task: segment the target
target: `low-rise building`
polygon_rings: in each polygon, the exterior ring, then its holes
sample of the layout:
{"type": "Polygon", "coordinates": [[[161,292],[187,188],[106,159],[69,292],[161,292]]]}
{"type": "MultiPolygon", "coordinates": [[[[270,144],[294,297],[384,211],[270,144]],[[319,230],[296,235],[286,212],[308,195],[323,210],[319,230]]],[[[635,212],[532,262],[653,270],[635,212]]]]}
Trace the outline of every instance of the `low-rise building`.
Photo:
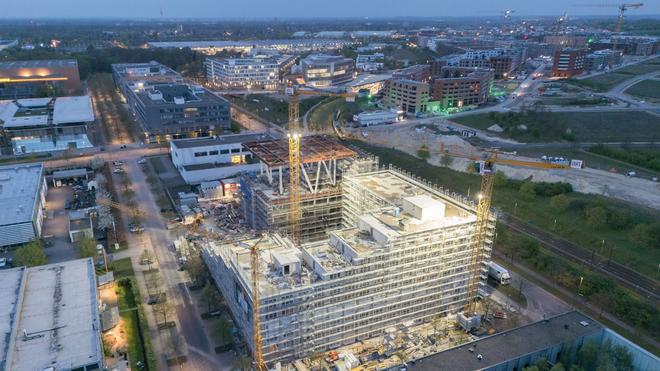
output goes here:
{"type": "Polygon", "coordinates": [[[585,66],[586,53],[584,49],[568,48],[555,51],[553,59],[552,73],[552,77],[568,78],[584,72],[585,66]]]}
{"type": "Polygon", "coordinates": [[[0,51],[14,47],[18,45],[18,40],[0,40],[0,51]]]}
{"type": "Polygon", "coordinates": [[[79,75],[77,60],[36,60],[0,62],[0,100],[30,98],[48,96],[62,96],[79,94],[83,91],[79,75]]]}
{"type": "Polygon", "coordinates": [[[445,66],[441,70],[440,75],[434,77],[431,87],[431,97],[433,101],[439,101],[442,108],[460,107],[473,105],[475,106],[484,104],[488,101],[489,92],[494,76],[493,71],[489,69],[466,68],[462,67],[445,66]]]}
{"type": "Polygon", "coordinates": [[[282,56],[272,55],[255,55],[255,56],[243,58],[207,58],[205,62],[207,73],[207,79],[209,83],[218,87],[228,89],[261,89],[270,90],[278,88],[283,71],[295,57],[286,55],[282,56]]]}
{"type": "Polygon", "coordinates": [[[347,83],[353,80],[355,67],[352,59],[339,56],[335,56],[319,54],[314,54],[303,59],[300,63],[306,85],[312,87],[328,87],[340,85],[347,83]]]}
{"type": "Polygon", "coordinates": [[[388,107],[398,109],[410,114],[416,114],[426,112],[428,108],[430,89],[429,83],[411,80],[401,79],[391,81],[387,101],[388,107]]]}
{"type": "Polygon", "coordinates": [[[623,61],[623,52],[619,50],[613,53],[609,48],[604,50],[599,50],[592,53],[587,54],[585,58],[585,70],[590,71],[597,71],[602,70],[611,65],[614,66],[621,64],[623,61]]]}
{"type": "Polygon", "coordinates": [[[5,152],[11,150],[15,154],[58,151],[71,149],[92,147],[87,131],[88,126],[94,122],[95,118],[90,96],[76,96],[74,97],[40,98],[21,99],[12,101],[0,101],[0,127],[3,135],[5,152]]]}
{"type": "Polygon", "coordinates": [[[17,245],[26,243],[41,236],[44,213],[44,208],[47,186],[44,177],[44,171],[42,163],[28,164],[0,166],[0,202],[3,206],[4,212],[0,213],[0,247],[17,245]]]}
{"type": "Polygon", "coordinates": [[[375,53],[373,54],[359,54],[356,58],[356,69],[360,71],[370,72],[379,70],[384,67],[384,59],[385,57],[383,53],[375,53]]]}
{"type": "Polygon", "coordinates": [[[362,112],[354,115],[353,120],[356,126],[368,126],[386,124],[391,124],[399,121],[403,119],[404,112],[399,110],[393,109],[388,110],[382,110],[367,112],[362,112]]]}
{"type": "Polygon", "coordinates": [[[230,129],[230,105],[228,101],[199,86],[194,86],[183,84],[160,84],[150,86],[140,91],[135,93],[135,104],[132,108],[136,115],[144,131],[145,139],[149,142],[155,142],[168,141],[172,139],[202,137],[222,133],[230,129]]]}
{"type": "Polygon", "coordinates": [[[104,369],[104,354],[101,339],[101,329],[95,268],[91,258],[82,259],[27,268],[23,267],[4,270],[0,270],[0,298],[0,343],[0,370],[64,370],[91,371],[104,369]]]}
{"type": "Polygon", "coordinates": [[[188,184],[195,184],[232,177],[240,173],[255,172],[259,170],[259,163],[253,160],[251,152],[243,147],[244,143],[273,139],[267,133],[251,133],[249,134],[238,134],[188,139],[174,140],[170,142],[170,155],[174,165],[188,184]]]}
{"type": "Polygon", "coordinates": [[[347,92],[356,94],[361,91],[368,91],[372,95],[378,95],[388,90],[390,80],[392,78],[391,74],[361,74],[354,80],[346,84],[346,90],[347,92]]]}
{"type": "Polygon", "coordinates": [[[146,63],[124,64],[112,64],[114,81],[127,102],[130,111],[134,113],[144,132],[145,138],[148,142],[157,142],[180,138],[206,136],[223,132],[230,128],[230,107],[229,102],[200,86],[186,84],[182,76],[172,69],[157,62],[153,61],[146,63]]]}
{"type": "Polygon", "coordinates": [[[68,229],[70,240],[73,244],[85,238],[94,238],[94,233],[92,220],[90,215],[86,211],[82,210],[75,210],[69,212],[69,222],[68,229]]]}

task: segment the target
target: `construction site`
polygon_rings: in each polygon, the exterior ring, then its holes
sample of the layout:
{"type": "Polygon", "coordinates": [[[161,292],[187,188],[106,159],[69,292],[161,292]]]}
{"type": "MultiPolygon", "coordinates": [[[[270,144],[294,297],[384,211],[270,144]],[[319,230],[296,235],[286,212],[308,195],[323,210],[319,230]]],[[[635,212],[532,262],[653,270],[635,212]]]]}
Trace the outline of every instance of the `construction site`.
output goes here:
{"type": "MultiPolygon", "coordinates": [[[[252,151],[264,164],[258,177],[246,180],[242,188],[248,216],[258,229],[272,231],[263,236],[241,241],[207,241],[202,249],[203,256],[253,354],[262,353],[264,363],[287,362],[383,335],[387,329],[407,323],[422,324],[439,315],[455,314],[467,308],[469,314],[487,276],[485,264],[489,261],[495,226],[495,217],[490,212],[483,221],[478,218],[478,204],[395,168],[379,168],[375,158],[357,158],[356,153],[327,137],[323,143],[313,137],[301,149],[301,203],[300,240],[290,233],[290,197],[284,183],[291,174],[284,159],[287,153],[283,143],[269,142],[250,145],[252,151]]],[[[467,331],[478,325],[468,313],[465,324],[467,331]]]]}

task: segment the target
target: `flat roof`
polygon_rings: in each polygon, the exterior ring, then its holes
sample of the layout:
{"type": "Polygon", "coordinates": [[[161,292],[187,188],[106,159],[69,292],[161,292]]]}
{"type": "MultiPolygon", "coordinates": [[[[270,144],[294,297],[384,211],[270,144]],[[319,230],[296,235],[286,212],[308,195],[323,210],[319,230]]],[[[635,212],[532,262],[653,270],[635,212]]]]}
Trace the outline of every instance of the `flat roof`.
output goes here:
{"type": "MultiPolygon", "coordinates": [[[[25,271],[23,289],[19,293],[18,320],[15,324],[14,337],[10,340],[9,353],[7,359],[7,370],[44,370],[51,367],[57,370],[68,369],[101,362],[103,355],[100,343],[100,327],[97,303],[95,269],[91,258],[87,258],[29,268],[25,271]],[[22,331],[28,333],[26,338],[22,331]]],[[[0,290],[4,290],[2,297],[10,297],[14,294],[3,284],[0,290]]]]}
{"type": "Polygon", "coordinates": [[[55,99],[53,114],[53,124],[55,125],[71,123],[88,122],[92,122],[95,118],[90,96],[72,96],[70,97],[59,97],[55,99]]]}
{"type": "MultiPolygon", "coordinates": [[[[340,159],[356,157],[357,153],[337,141],[333,138],[325,136],[308,136],[301,139],[300,158],[302,163],[309,163],[332,159],[340,159]]],[[[245,143],[244,146],[258,158],[268,166],[283,166],[289,164],[289,152],[287,139],[281,139],[277,140],[271,140],[245,143]]]]}
{"type": "Polygon", "coordinates": [[[73,59],[62,59],[60,60],[32,60],[14,61],[10,61],[0,62],[0,69],[32,68],[59,67],[77,67],[77,60],[73,59]]]}
{"type": "Polygon", "coordinates": [[[189,148],[207,147],[220,145],[235,144],[249,142],[257,142],[255,141],[274,139],[267,132],[259,132],[258,133],[238,134],[233,134],[210,137],[179,139],[171,141],[172,146],[180,149],[189,148]]]}
{"type": "Polygon", "coordinates": [[[441,370],[445,371],[460,370],[474,370],[488,368],[530,353],[569,341],[598,333],[604,329],[602,325],[589,317],[577,311],[573,311],[493,335],[417,360],[414,364],[408,363],[408,370],[441,370]],[[478,354],[483,356],[482,360],[477,359],[478,354]],[[470,347],[475,352],[469,352],[470,347]],[[580,324],[584,321],[587,325],[580,324]]]}
{"type": "Polygon", "coordinates": [[[15,322],[17,318],[17,308],[19,304],[19,295],[21,288],[25,267],[20,268],[0,270],[0,282],[2,282],[2,286],[0,286],[0,291],[2,294],[2,300],[0,300],[0,370],[7,370],[6,364],[12,332],[15,327],[15,322]]]}
{"type": "Polygon", "coordinates": [[[43,163],[33,163],[31,164],[20,164],[0,166],[0,203],[4,211],[0,215],[0,226],[19,223],[32,222],[35,205],[39,192],[43,170],[43,163]]]}
{"type": "Polygon", "coordinates": [[[149,47],[164,48],[184,48],[188,47],[193,49],[198,48],[244,48],[253,47],[276,46],[304,46],[324,44],[353,44],[353,42],[345,40],[316,38],[317,39],[291,39],[269,40],[253,40],[231,41],[226,40],[214,41],[185,41],[163,42],[148,42],[149,47]]]}
{"type": "Polygon", "coordinates": [[[363,74],[358,76],[356,79],[346,84],[346,86],[351,87],[359,86],[369,84],[386,81],[392,78],[392,74],[363,74]]]}

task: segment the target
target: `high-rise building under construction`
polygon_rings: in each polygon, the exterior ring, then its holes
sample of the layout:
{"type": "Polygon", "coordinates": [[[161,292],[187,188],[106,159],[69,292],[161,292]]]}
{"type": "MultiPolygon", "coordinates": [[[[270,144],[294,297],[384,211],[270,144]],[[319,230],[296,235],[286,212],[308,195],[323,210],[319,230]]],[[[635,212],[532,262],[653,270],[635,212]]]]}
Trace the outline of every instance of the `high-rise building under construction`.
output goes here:
{"type": "MultiPolygon", "coordinates": [[[[260,307],[259,316],[263,355],[266,362],[287,361],[383,334],[387,328],[412,321],[425,321],[436,316],[460,311],[477,294],[467,287],[475,272],[470,269],[474,251],[477,217],[474,203],[464,198],[397,169],[373,169],[356,160],[351,168],[344,170],[341,180],[342,225],[327,232],[327,238],[297,245],[276,233],[267,235],[258,246],[259,271],[257,275],[260,307]]],[[[229,243],[215,243],[211,241],[201,251],[215,281],[225,297],[241,331],[253,350],[252,301],[253,289],[249,247],[252,241],[229,243]]],[[[492,216],[487,225],[484,248],[479,250],[478,285],[484,284],[487,272],[485,264],[490,258],[495,222],[492,216]]]]}

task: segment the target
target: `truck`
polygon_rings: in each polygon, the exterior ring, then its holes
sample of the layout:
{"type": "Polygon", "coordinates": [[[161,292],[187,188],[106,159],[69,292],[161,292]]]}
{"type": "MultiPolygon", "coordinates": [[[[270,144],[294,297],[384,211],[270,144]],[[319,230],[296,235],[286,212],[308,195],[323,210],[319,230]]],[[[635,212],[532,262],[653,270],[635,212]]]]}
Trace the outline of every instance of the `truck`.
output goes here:
{"type": "Polygon", "coordinates": [[[505,285],[510,284],[511,280],[511,277],[507,269],[504,268],[492,261],[488,263],[489,270],[488,275],[493,278],[498,284],[505,285]]]}

